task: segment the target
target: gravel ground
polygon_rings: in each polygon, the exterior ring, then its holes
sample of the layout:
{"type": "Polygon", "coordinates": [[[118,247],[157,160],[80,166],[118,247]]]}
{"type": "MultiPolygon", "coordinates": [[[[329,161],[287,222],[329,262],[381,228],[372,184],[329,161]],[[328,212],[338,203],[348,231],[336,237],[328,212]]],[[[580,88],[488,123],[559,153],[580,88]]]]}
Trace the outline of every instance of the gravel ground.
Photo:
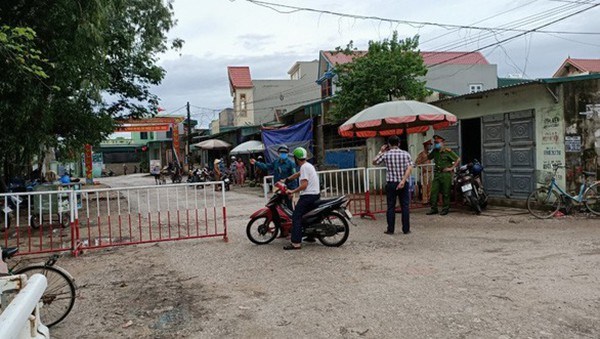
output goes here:
{"type": "MultiPolygon", "coordinates": [[[[279,239],[268,245],[256,246],[246,239],[245,228],[249,214],[264,203],[257,189],[235,189],[227,194],[229,243],[216,239],[190,240],[86,252],[80,258],[65,258],[58,262],[75,276],[81,292],[74,309],[64,322],[50,331],[54,338],[170,338],[239,337],[384,338],[600,338],[600,220],[581,216],[541,221],[533,219],[519,210],[492,209],[480,217],[456,210],[448,216],[426,216],[424,210],[416,210],[411,214],[412,234],[384,236],[385,223],[383,214],[376,221],[355,219],[348,242],[340,248],[327,248],[318,244],[306,244],[301,251],[283,252],[284,241],[279,239]]],[[[152,178],[132,175],[104,180],[109,185],[134,185],[151,183],[152,178]]]]}

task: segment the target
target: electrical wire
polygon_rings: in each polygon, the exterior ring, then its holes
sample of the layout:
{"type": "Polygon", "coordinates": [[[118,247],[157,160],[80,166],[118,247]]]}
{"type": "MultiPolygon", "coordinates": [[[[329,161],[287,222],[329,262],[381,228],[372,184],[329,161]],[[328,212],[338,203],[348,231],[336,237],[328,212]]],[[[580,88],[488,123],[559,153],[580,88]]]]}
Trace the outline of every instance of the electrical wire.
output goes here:
{"type": "MultiPolygon", "coordinates": [[[[385,18],[376,16],[351,14],[327,10],[318,9],[306,7],[301,7],[263,1],[255,0],[244,0],[247,2],[272,10],[281,14],[290,14],[304,11],[341,17],[364,20],[372,20],[392,23],[405,24],[415,28],[421,28],[425,26],[432,26],[451,29],[453,28],[489,31],[525,32],[527,32],[527,30],[513,28],[500,28],[477,26],[440,23],[434,22],[405,20],[385,18]],[[287,12],[278,8],[283,8],[288,9],[287,12]]],[[[580,32],[558,31],[535,31],[540,33],[547,32],[558,34],[591,34],[600,35],[600,32],[580,32]]]]}

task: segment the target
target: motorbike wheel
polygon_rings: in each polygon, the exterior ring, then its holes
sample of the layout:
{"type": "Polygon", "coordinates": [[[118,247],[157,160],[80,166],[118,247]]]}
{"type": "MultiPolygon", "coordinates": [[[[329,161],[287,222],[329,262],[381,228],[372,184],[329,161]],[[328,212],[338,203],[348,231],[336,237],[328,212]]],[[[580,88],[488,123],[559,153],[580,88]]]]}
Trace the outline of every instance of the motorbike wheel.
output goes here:
{"type": "Polygon", "coordinates": [[[30,224],[31,228],[35,229],[39,229],[40,225],[40,220],[38,215],[32,215],[30,219],[30,224]]]}
{"type": "Polygon", "coordinates": [[[481,210],[482,211],[480,204],[479,206],[479,201],[477,197],[473,194],[471,194],[468,198],[470,202],[470,205],[477,215],[481,214],[481,210]]]}
{"type": "Polygon", "coordinates": [[[324,245],[330,247],[338,247],[344,244],[348,238],[349,234],[349,226],[346,218],[339,213],[335,211],[331,211],[322,221],[324,223],[328,223],[334,225],[338,228],[338,232],[332,236],[322,237],[318,237],[318,240],[324,245]]]}
{"type": "Polygon", "coordinates": [[[246,228],[246,233],[249,240],[254,243],[258,245],[262,245],[267,244],[273,241],[277,236],[279,232],[279,228],[270,220],[265,216],[260,216],[254,218],[250,220],[246,228]]]}

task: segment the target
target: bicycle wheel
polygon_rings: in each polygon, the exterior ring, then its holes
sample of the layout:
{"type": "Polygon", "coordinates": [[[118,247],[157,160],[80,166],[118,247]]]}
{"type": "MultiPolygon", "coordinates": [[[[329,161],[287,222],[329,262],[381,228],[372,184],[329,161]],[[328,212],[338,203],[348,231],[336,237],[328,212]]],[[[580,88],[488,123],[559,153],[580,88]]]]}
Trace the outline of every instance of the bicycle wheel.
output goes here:
{"type": "Polygon", "coordinates": [[[560,207],[560,197],[557,192],[553,190],[549,191],[547,187],[542,187],[535,190],[531,193],[527,199],[527,208],[530,213],[537,218],[543,219],[552,217],[556,211],[558,211],[560,207]]]}
{"type": "Polygon", "coordinates": [[[40,311],[41,320],[44,325],[51,327],[63,320],[69,313],[73,307],[75,300],[75,286],[71,278],[66,274],[55,267],[40,265],[33,265],[16,270],[13,274],[25,274],[29,277],[38,273],[44,275],[47,280],[47,287],[41,299],[43,305],[40,311]]]}
{"type": "Polygon", "coordinates": [[[600,184],[596,183],[589,187],[586,191],[583,198],[586,206],[590,212],[596,215],[600,215],[600,184]]]}

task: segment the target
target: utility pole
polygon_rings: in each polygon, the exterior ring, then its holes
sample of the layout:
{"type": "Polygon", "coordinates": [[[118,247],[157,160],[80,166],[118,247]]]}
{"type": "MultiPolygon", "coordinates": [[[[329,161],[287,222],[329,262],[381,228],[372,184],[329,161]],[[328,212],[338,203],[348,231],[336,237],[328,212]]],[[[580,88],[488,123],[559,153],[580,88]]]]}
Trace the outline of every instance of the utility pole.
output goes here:
{"type": "Polygon", "coordinates": [[[190,104],[188,101],[186,105],[187,111],[187,133],[188,137],[187,140],[186,159],[188,159],[188,167],[190,163],[190,157],[192,140],[191,129],[191,119],[190,104]]]}

